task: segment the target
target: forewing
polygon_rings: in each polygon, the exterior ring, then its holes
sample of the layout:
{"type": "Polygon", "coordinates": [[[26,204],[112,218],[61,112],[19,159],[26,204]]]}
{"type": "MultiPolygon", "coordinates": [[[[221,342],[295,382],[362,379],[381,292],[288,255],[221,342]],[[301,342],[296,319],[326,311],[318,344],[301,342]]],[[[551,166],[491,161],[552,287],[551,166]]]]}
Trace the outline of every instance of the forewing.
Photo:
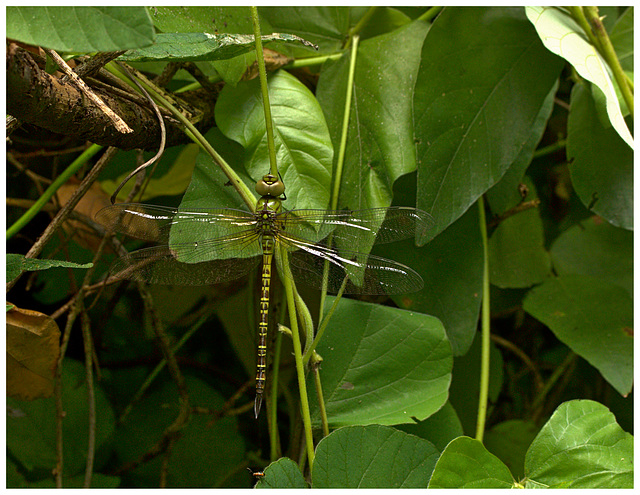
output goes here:
{"type": "Polygon", "coordinates": [[[169,243],[171,238],[171,243],[198,242],[223,237],[238,235],[255,227],[255,217],[252,213],[241,210],[229,209],[195,209],[187,211],[181,211],[175,208],[133,203],[123,203],[109,206],[99,211],[95,219],[109,230],[122,233],[136,238],[159,243],[169,243]]]}
{"type": "Polygon", "coordinates": [[[386,243],[408,238],[415,236],[419,243],[426,237],[428,231],[434,224],[433,218],[426,212],[414,208],[404,207],[390,207],[351,211],[301,210],[295,210],[278,215],[284,236],[313,243],[325,240],[331,233],[334,242],[341,247],[355,251],[367,252],[373,243],[386,243]]]}
{"type": "Polygon", "coordinates": [[[152,284],[179,285],[209,285],[234,280],[243,276],[258,264],[260,257],[220,259],[197,263],[185,263],[178,261],[173,251],[166,246],[157,246],[138,250],[116,260],[110,271],[111,275],[117,278],[132,280],[152,284]]]}

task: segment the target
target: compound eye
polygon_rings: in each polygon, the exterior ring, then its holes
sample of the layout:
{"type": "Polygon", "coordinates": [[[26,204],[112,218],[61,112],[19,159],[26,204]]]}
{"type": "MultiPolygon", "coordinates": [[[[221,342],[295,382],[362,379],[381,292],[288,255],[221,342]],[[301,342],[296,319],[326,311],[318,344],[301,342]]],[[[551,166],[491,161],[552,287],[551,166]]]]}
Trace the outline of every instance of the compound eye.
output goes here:
{"type": "Polygon", "coordinates": [[[264,176],[261,180],[256,183],[255,189],[258,194],[262,196],[267,196],[276,197],[281,195],[284,193],[285,187],[282,181],[277,177],[269,174],[264,176]]]}

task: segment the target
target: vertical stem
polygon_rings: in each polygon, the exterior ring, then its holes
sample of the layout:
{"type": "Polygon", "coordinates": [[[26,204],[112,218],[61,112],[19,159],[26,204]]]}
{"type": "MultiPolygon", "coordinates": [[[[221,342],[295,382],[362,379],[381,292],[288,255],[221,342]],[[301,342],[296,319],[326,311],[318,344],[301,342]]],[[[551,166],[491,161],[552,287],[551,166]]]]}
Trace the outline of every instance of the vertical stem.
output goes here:
{"type": "Polygon", "coordinates": [[[302,353],[302,349],[298,327],[297,315],[294,297],[294,290],[291,282],[292,278],[289,267],[286,250],[277,247],[278,254],[281,258],[280,265],[285,272],[285,277],[282,277],[287,299],[288,310],[290,318],[290,326],[292,334],[292,339],[300,397],[300,403],[306,443],[307,454],[310,468],[313,468],[314,454],[314,448],[309,404],[305,378],[304,366],[302,353]]]}
{"type": "Polygon", "coordinates": [[[270,173],[274,176],[278,176],[272,119],[270,109],[266,72],[263,50],[261,39],[261,34],[257,7],[251,5],[251,12],[253,24],[259,75],[263,102],[268,146],[270,163],[270,173]]]}
{"type": "Polygon", "coordinates": [[[483,270],[483,289],[481,315],[481,330],[482,340],[479,399],[476,432],[476,439],[482,442],[483,438],[486,420],[488,398],[489,378],[489,369],[490,361],[489,357],[490,343],[490,313],[489,280],[488,241],[484,199],[481,195],[478,201],[479,215],[479,221],[483,246],[484,269],[483,270]]]}

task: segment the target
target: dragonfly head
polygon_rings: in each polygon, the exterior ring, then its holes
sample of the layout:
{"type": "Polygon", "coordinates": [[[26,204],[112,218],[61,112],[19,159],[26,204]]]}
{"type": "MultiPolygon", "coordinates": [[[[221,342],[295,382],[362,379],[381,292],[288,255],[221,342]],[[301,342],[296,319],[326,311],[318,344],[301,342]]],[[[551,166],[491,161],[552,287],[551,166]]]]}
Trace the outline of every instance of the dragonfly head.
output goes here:
{"type": "Polygon", "coordinates": [[[256,183],[255,189],[258,194],[262,196],[267,196],[276,197],[284,194],[285,188],[284,183],[276,176],[268,174],[256,183]]]}

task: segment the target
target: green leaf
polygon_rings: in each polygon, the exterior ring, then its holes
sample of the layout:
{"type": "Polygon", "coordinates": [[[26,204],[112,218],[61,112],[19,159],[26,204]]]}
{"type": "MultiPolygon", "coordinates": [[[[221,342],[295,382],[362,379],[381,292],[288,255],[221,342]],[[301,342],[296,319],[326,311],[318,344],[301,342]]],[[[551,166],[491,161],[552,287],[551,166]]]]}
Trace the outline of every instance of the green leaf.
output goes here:
{"type": "Polygon", "coordinates": [[[554,100],[558,89],[558,83],[556,82],[546,98],[533,126],[529,138],[519,154],[501,179],[485,194],[493,214],[498,214],[503,213],[513,206],[515,201],[521,200],[519,185],[523,180],[525,172],[530,164],[532,160],[534,152],[540,141],[546,129],[548,121],[552,113],[555,104],[554,100]],[[518,193],[517,200],[515,195],[516,191],[518,193]]]}
{"type": "MultiPolygon", "coordinates": [[[[130,51],[118,58],[122,60],[133,62],[164,61],[213,61],[230,59],[255,50],[255,38],[251,35],[229,34],[212,34],[205,33],[161,33],[157,35],[155,43],[149,47],[130,51]]],[[[303,39],[293,35],[276,33],[276,34],[261,36],[264,44],[275,41],[299,43],[307,46],[312,45],[303,39]]]]}
{"type": "MultiPolygon", "coordinates": [[[[478,210],[474,207],[469,210],[436,238],[424,246],[416,248],[414,240],[410,240],[375,246],[373,253],[385,257],[390,258],[410,266],[423,276],[425,285],[421,292],[393,297],[395,303],[401,307],[437,317],[443,324],[452,347],[454,357],[467,353],[477,331],[477,325],[480,307],[482,287],[482,245],[478,223],[478,210]]],[[[403,191],[410,187],[415,188],[415,180],[410,186],[403,177],[396,184],[395,191],[403,191]]]]}
{"type": "Polygon", "coordinates": [[[633,488],[633,435],[623,431],[617,423],[614,416],[605,406],[591,400],[573,400],[560,405],[532,443],[527,453],[525,461],[525,471],[528,478],[527,487],[596,488],[633,488]]]}
{"type": "Polygon", "coordinates": [[[633,150],[629,148],[612,128],[605,128],[599,120],[593,100],[584,85],[576,84],[571,92],[571,108],[568,121],[567,154],[573,187],[583,204],[614,225],[629,230],[633,229],[633,150]]]}
{"type": "Polygon", "coordinates": [[[313,488],[425,488],[427,484],[438,455],[436,448],[428,441],[385,426],[371,425],[339,428],[319,442],[313,467],[312,478],[313,488]]]}
{"type": "MultiPolygon", "coordinates": [[[[253,30],[249,7],[245,6],[234,7],[228,6],[224,7],[206,6],[176,6],[172,7],[149,7],[149,13],[156,27],[164,33],[201,33],[205,32],[218,33],[230,33],[253,34],[253,30]]],[[[264,33],[273,31],[265,21],[261,18],[261,31],[264,33]]]]}
{"type": "Polygon", "coordinates": [[[499,181],[511,165],[528,146],[532,134],[539,135],[539,116],[562,68],[562,61],[548,52],[541,43],[520,8],[473,8],[458,9],[445,8],[433,23],[422,49],[422,60],[415,89],[414,112],[418,167],[418,206],[434,216],[437,226],[432,235],[436,235],[458,218],[486,191],[499,181]]]}
{"type": "MultiPolygon", "coordinates": [[[[55,423],[56,411],[54,398],[31,401],[20,401],[7,397],[7,449],[12,458],[18,461],[25,471],[44,470],[50,472],[56,467],[56,427],[55,423]]],[[[62,377],[63,388],[62,395],[65,413],[63,424],[64,460],[65,474],[70,475],[82,473],[85,468],[87,452],[87,434],[89,427],[89,420],[87,404],[87,395],[84,366],[79,362],[67,359],[63,362],[62,377]]],[[[99,385],[94,383],[94,389],[96,404],[96,435],[95,444],[98,451],[102,448],[108,449],[108,443],[115,429],[115,418],[110,404],[99,385]]]]}
{"type": "Polygon", "coordinates": [[[255,488],[309,488],[302,474],[298,465],[292,460],[286,457],[283,457],[272,463],[264,470],[264,477],[257,482],[255,488]]]}
{"type": "Polygon", "coordinates": [[[486,448],[504,462],[516,479],[522,479],[524,476],[524,464],[526,452],[539,430],[539,426],[529,421],[521,420],[510,420],[499,423],[486,432],[484,438],[484,444],[486,448]]]}
{"type": "MultiPolygon", "coordinates": [[[[286,187],[288,209],[326,208],[329,201],[333,149],[324,117],[315,97],[299,80],[284,71],[270,75],[268,83],[278,167],[286,187]]],[[[245,149],[245,167],[255,182],[269,172],[269,159],[259,79],[254,80],[240,83],[235,87],[226,86],[220,94],[215,109],[216,121],[223,134],[241,144],[245,149]]]]}
{"type": "MultiPolygon", "coordinates": [[[[215,486],[227,478],[230,472],[239,465],[243,458],[244,442],[238,431],[237,418],[228,416],[212,423],[207,415],[193,415],[188,424],[181,431],[181,437],[172,447],[168,468],[167,487],[208,487],[215,486]]],[[[162,387],[144,397],[134,408],[124,424],[119,427],[115,443],[115,448],[121,462],[125,463],[137,460],[154,446],[164,431],[175,419],[178,414],[178,405],[179,399],[175,385],[171,383],[165,383],[162,387]]],[[[221,409],[224,403],[223,397],[204,382],[196,378],[186,376],[186,381],[191,399],[197,404],[215,410],[221,409]]],[[[158,457],[128,472],[128,476],[134,477],[140,486],[152,486],[156,484],[162,468],[162,459],[158,457]]]]}
{"type": "Polygon", "coordinates": [[[11,253],[6,253],[6,280],[11,281],[25,271],[37,271],[57,267],[86,269],[93,267],[93,263],[79,264],[60,260],[46,259],[26,258],[24,255],[11,253]]]}
{"type": "Polygon", "coordinates": [[[145,7],[72,6],[60,7],[43,6],[35,7],[14,7],[7,7],[7,37],[26,43],[65,52],[90,52],[123,50],[147,46],[154,42],[155,35],[153,25],[145,7]]]}
{"type": "Polygon", "coordinates": [[[602,375],[621,395],[626,396],[631,390],[633,379],[633,301],[625,289],[596,278],[580,275],[568,275],[550,279],[529,292],[524,301],[523,308],[534,317],[548,326],[561,341],[599,370],[602,375]]]}
{"type": "Polygon", "coordinates": [[[527,16],[537,31],[542,41],[548,50],[566,59],[582,77],[596,85],[606,97],[606,108],[611,123],[617,132],[628,145],[633,149],[633,139],[624,120],[614,86],[607,63],[594,46],[589,43],[586,34],[573,18],[567,12],[555,7],[545,7],[537,6],[525,8],[527,16]]]}
{"type": "MultiPolygon", "coordinates": [[[[280,7],[260,7],[259,11],[260,19],[268,21],[273,31],[294,33],[318,45],[320,54],[334,53],[342,49],[342,46],[349,28],[350,8],[346,7],[317,7],[311,6],[289,7],[278,6],[280,7]]],[[[309,54],[309,50],[297,51],[303,56],[309,54]]]]}
{"type": "MultiPolygon", "coordinates": [[[[377,207],[386,207],[391,204],[393,184],[400,176],[414,171],[416,166],[412,122],[412,103],[413,89],[422,43],[429,26],[421,21],[416,21],[393,32],[363,41],[358,48],[347,144],[338,200],[339,208],[359,209],[377,207]]],[[[345,104],[346,87],[349,68],[349,55],[345,54],[338,62],[325,64],[318,83],[317,96],[326,116],[335,150],[339,147],[345,104]]]]}
{"type": "MultiPolygon", "coordinates": [[[[489,239],[489,255],[490,279],[492,284],[501,288],[527,288],[543,281],[551,275],[551,262],[549,254],[544,247],[544,235],[542,222],[538,208],[532,208],[502,220],[489,239]]],[[[535,199],[537,195],[533,183],[527,178],[524,182],[530,191],[527,200],[535,199]]],[[[512,201],[511,205],[516,206],[522,199],[515,188],[509,196],[512,201]]]]}
{"type": "MultiPolygon", "coordinates": [[[[451,349],[442,325],[435,317],[342,298],[318,347],[318,352],[323,359],[320,373],[328,418],[332,427],[356,424],[389,424],[412,423],[412,417],[422,420],[435,413],[446,402],[452,363],[451,349]]],[[[319,424],[319,413],[317,405],[313,399],[312,421],[319,424]]],[[[326,308],[332,304],[334,298],[327,298],[326,308]]]]}
{"type": "Polygon", "coordinates": [[[629,6],[617,20],[609,36],[623,70],[633,72],[634,70],[633,58],[634,52],[634,8],[629,6]]]}
{"type": "Polygon", "coordinates": [[[412,434],[430,441],[438,450],[442,451],[450,441],[457,437],[463,435],[462,426],[455,410],[449,401],[438,411],[438,412],[423,421],[419,421],[413,424],[403,424],[395,426],[396,429],[412,434]]]}
{"type": "Polygon", "coordinates": [[[591,217],[568,229],[557,238],[551,248],[551,255],[556,273],[561,276],[576,274],[581,275],[589,275],[626,289],[630,296],[633,297],[633,232],[615,227],[598,217],[591,217]]]}
{"type": "Polygon", "coordinates": [[[451,442],[442,453],[436,465],[428,487],[433,488],[514,488],[514,480],[508,468],[495,456],[486,450],[482,443],[477,440],[467,437],[459,437],[451,442]]]}

